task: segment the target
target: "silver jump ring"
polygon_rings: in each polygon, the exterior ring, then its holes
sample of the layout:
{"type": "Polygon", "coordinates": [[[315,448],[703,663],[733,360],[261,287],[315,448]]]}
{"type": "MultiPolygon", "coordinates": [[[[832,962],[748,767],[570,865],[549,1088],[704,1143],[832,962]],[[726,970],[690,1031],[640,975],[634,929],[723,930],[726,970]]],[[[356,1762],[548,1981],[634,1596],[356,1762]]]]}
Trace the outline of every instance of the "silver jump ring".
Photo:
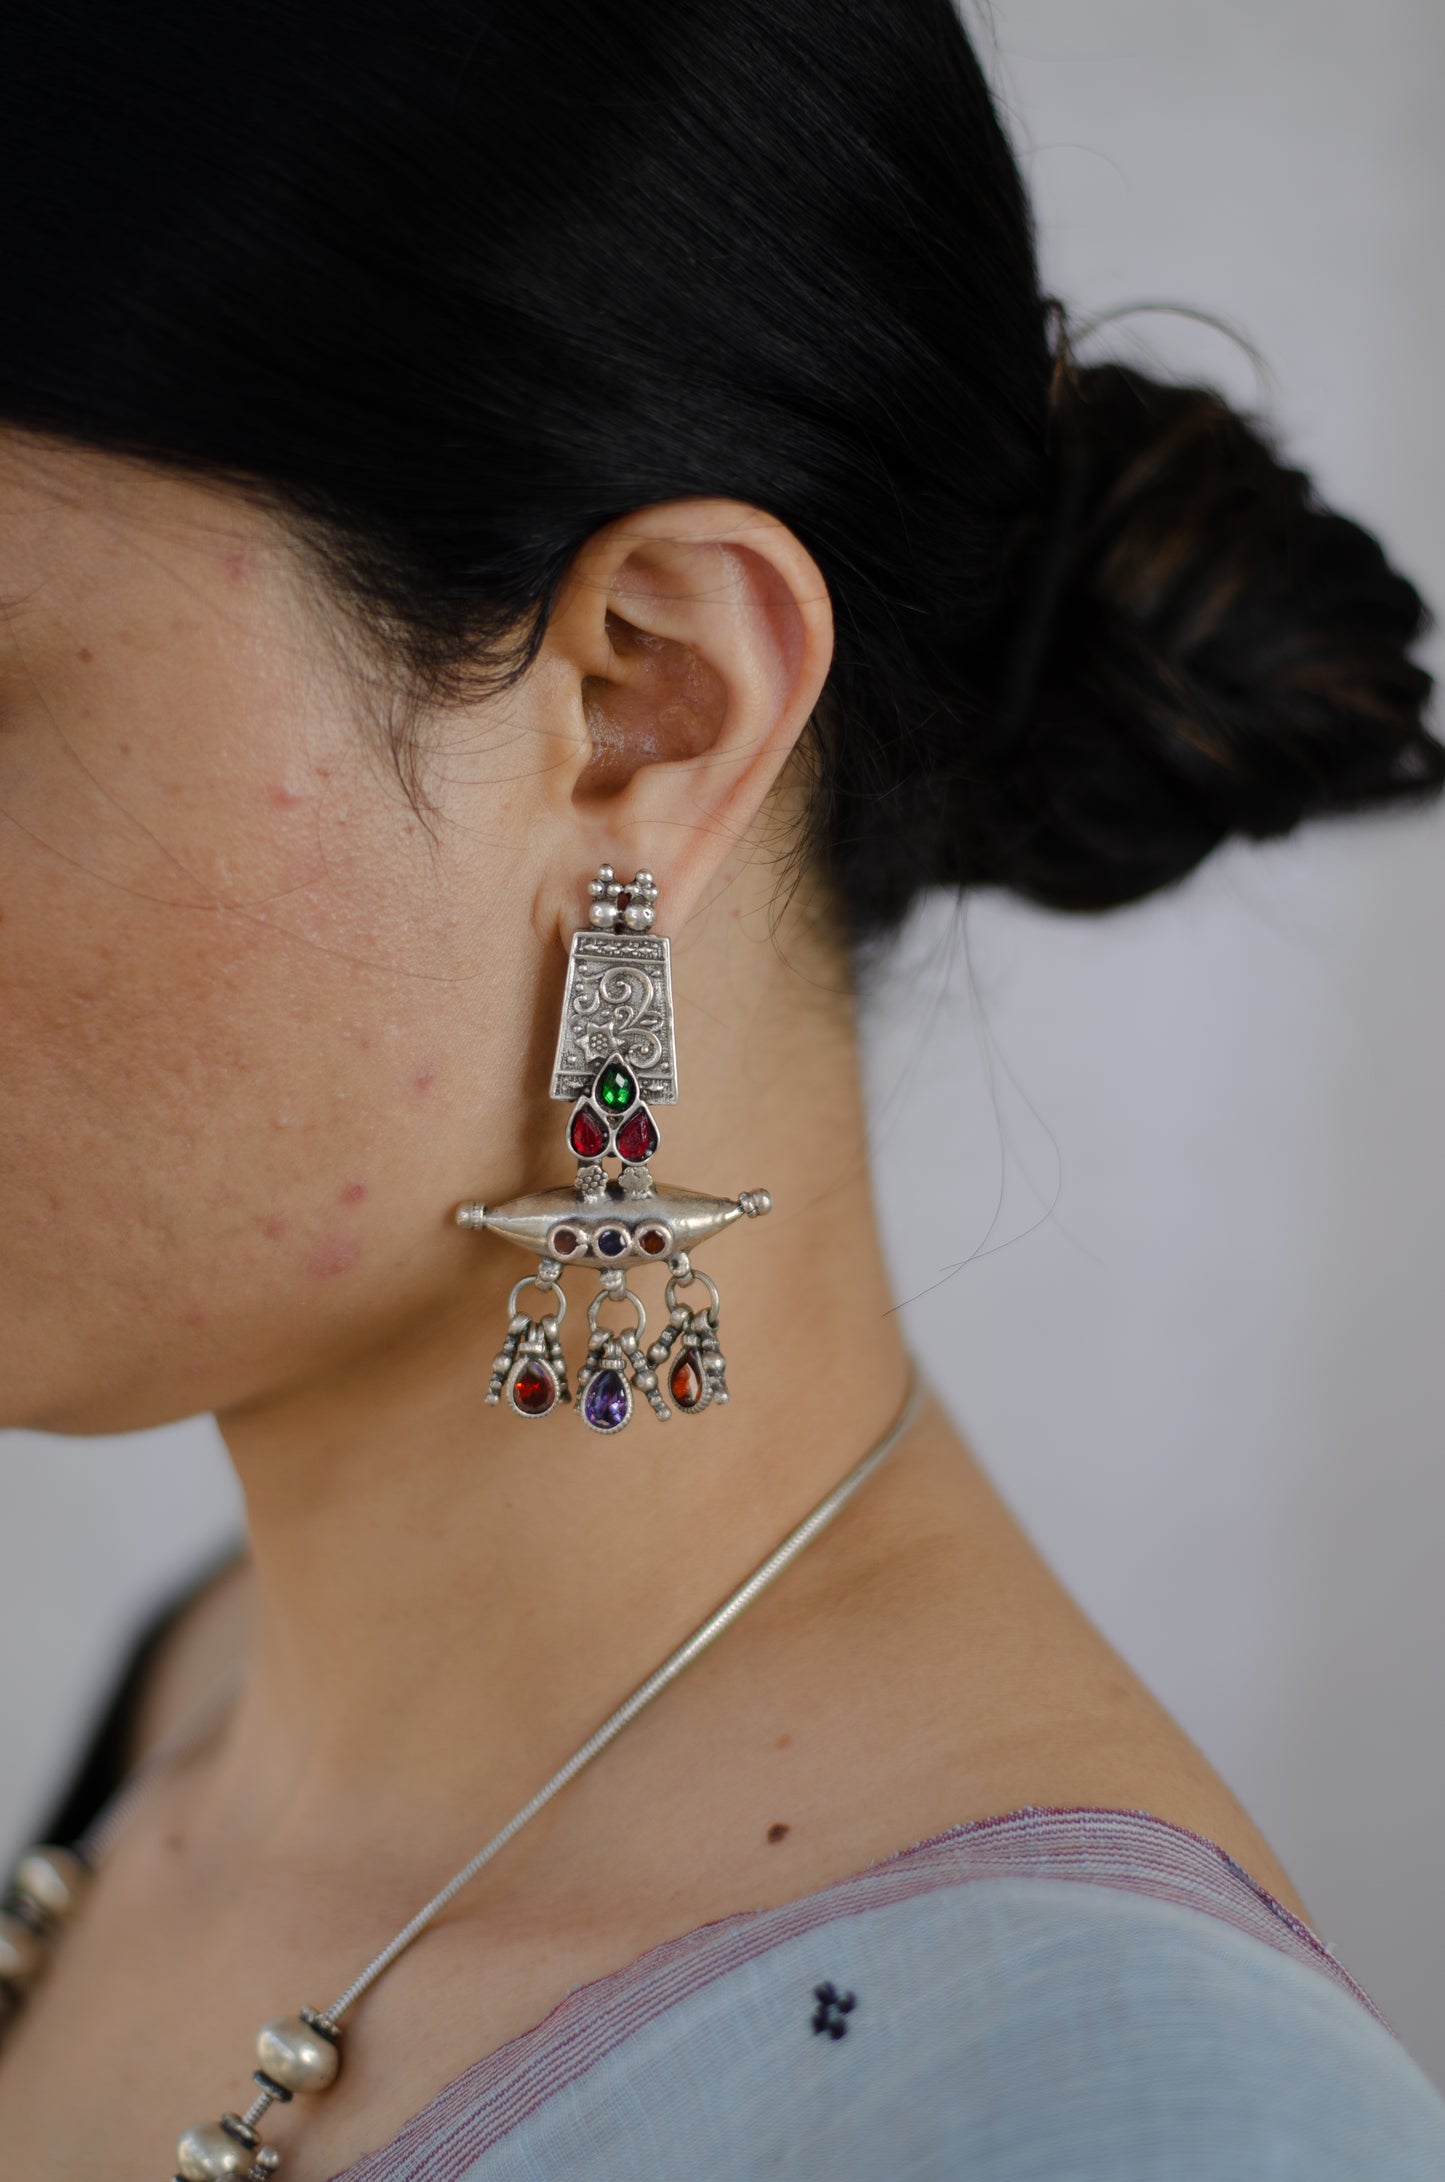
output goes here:
{"type": "Polygon", "coordinates": [[[548,1315],[555,1317],[560,1326],[566,1314],[567,1300],[559,1282],[540,1279],[537,1275],[527,1275],[518,1281],[511,1292],[508,1307],[508,1316],[516,1315],[518,1298],[525,1287],[535,1286],[545,1294],[550,1294],[555,1300],[555,1306],[548,1315]]]}
{"type": "Polygon", "coordinates": [[[630,1303],[636,1314],[635,1334],[640,1344],[646,1327],[646,1313],[640,1298],[627,1286],[612,1290],[600,1288],[588,1307],[588,1318],[589,1330],[593,1332],[597,1330],[598,1315],[603,1304],[610,1300],[630,1303]]]}
{"type": "Polygon", "coordinates": [[[677,1288],[700,1282],[708,1291],[711,1303],[710,1316],[715,1320],[720,1310],[720,1299],[717,1287],[706,1273],[693,1269],[684,1276],[672,1276],[667,1283],[666,1292],[667,1306],[670,1312],[678,1307],[677,1288]]]}

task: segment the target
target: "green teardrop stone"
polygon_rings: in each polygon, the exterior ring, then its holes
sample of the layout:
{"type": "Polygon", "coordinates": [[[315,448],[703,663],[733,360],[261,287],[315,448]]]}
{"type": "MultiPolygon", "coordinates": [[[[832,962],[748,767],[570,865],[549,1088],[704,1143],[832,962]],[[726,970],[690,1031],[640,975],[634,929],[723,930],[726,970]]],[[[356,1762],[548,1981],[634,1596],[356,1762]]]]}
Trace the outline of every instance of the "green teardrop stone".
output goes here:
{"type": "Polygon", "coordinates": [[[595,1088],[595,1095],[610,1112],[622,1112],[631,1106],[636,1096],[636,1085],[630,1073],[621,1065],[613,1063],[602,1071],[595,1088]]]}

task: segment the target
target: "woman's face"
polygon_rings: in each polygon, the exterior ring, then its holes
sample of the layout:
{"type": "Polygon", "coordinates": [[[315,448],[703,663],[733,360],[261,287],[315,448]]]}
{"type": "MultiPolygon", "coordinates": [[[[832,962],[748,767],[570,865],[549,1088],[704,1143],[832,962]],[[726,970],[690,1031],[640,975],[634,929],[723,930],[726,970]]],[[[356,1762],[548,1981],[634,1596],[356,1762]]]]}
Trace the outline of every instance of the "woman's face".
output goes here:
{"type": "Polygon", "coordinates": [[[501,701],[459,718],[429,753],[425,823],[403,793],[362,676],[337,653],[321,603],[277,526],[230,496],[135,465],[0,432],[0,1377],[0,1424],[115,1430],[263,1396],[329,1357],[342,1361],[455,1287],[462,1239],[449,1224],[458,1197],[517,1186],[527,1169],[537,976],[545,974],[528,862],[538,764],[531,725],[501,701]]]}

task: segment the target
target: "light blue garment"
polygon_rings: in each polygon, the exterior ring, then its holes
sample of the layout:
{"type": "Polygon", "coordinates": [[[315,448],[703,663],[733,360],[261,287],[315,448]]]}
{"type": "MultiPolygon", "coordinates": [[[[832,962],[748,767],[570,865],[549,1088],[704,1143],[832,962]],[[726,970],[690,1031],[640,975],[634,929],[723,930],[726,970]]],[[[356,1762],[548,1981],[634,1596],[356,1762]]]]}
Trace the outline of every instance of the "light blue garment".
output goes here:
{"type": "Polygon", "coordinates": [[[579,1989],[542,2025],[450,2089],[393,2146],[352,2168],[344,2182],[943,2182],[1445,2182],[1445,2104],[1390,2033],[1330,1966],[1176,1899],[1152,1898],[1122,1882],[992,1875],[891,1898],[828,1889],[747,1955],[720,1955],[702,1983],[690,1964],[747,1920],[725,1920],[598,1985],[579,1989]],[[854,2005],[823,2009],[844,2035],[814,2028],[820,1984],[854,2005]]]}

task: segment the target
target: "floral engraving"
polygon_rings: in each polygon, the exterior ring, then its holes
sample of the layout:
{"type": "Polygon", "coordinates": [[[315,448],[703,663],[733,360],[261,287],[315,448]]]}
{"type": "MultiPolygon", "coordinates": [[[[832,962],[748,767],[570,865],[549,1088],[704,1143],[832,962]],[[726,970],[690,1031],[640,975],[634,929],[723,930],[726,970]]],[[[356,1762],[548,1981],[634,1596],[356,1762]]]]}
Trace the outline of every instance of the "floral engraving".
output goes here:
{"type": "Polygon", "coordinates": [[[601,1063],[616,1052],[637,1077],[642,1097],[650,1103],[676,1103],[677,1087],[668,939],[651,935],[612,934],[583,931],[573,938],[552,1086],[553,1098],[574,1100],[586,1090],[601,1063]]]}

